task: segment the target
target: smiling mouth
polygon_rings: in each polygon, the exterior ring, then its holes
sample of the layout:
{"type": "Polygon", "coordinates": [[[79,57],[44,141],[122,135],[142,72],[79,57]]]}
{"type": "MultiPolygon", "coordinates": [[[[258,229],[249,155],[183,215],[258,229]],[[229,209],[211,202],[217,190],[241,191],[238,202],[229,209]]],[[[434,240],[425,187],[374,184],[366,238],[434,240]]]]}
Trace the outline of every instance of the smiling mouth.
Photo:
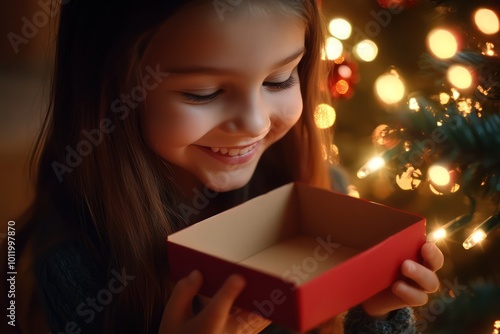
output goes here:
{"type": "Polygon", "coordinates": [[[245,155],[246,154],[251,151],[256,147],[257,143],[248,146],[242,147],[227,147],[229,148],[223,147],[210,147],[210,150],[214,153],[218,153],[218,154],[232,157],[245,155]]]}

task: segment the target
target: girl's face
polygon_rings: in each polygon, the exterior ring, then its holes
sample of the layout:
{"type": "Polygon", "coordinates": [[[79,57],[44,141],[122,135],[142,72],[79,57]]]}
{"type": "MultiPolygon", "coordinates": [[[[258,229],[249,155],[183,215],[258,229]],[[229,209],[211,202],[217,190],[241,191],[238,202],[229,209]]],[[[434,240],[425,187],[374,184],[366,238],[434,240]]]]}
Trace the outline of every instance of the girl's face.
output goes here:
{"type": "Polygon", "coordinates": [[[161,158],[173,165],[175,180],[185,186],[191,187],[200,182],[212,190],[227,191],[242,187],[249,181],[263,152],[283,136],[298,120],[302,111],[302,101],[297,68],[304,51],[305,25],[295,18],[263,11],[250,11],[246,2],[227,10],[216,9],[209,1],[204,4],[187,5],[174,15],[168,18],[154,38],[146,53],[143,65],[169,73],[157,88],[148,92],[145,111],[142,116],[142,125],[146,142],[161,158]]]}

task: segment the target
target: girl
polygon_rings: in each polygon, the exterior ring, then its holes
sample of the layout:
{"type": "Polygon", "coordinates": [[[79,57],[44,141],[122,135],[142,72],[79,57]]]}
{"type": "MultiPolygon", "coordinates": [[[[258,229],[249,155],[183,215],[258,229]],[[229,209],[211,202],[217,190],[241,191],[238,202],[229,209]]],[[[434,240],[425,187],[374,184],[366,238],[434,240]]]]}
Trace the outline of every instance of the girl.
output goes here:
{"type": "MultiPolygon", "coordinates": [[[[31,307],[22,309],[29,317],[48,324],[54,333],[231,333],[244,330],[234,325],[233,302],[246,284],[240,276],[230,276],[211,301],[202,302],[196,295],[204,279],[196,271],[175,285],[170,282],[166,255],[165,236],[276,187],[292,181],[301,181],[320,187],[331,187],[321,147],[329,147],[314,125],[313,110],[321,101],[319,84],[323,78],[321,52],[325,38],[322,21],[315,0],[177,1],[121,1],[73,0],[62,5],[58,36],[51,108],[38,143],[37,197],[25,232],[30,234],[20,265],[33,271],[35,297],[25,297],[31,307]],[[193,208],[193,198],[200,192],[210,192],[211,200],[193,208]]],[[[427,293],[437,290],[438,280],[434,272],[441,267],[443,256],[433,244],[422,247],[423,265],[407,260],[400,269],[405,278],[346,314],[344,333],[411,333],[411,307],[427,302],[427,293]]],[[[272,324],[265,331],[279,330],[272,324]]]]}

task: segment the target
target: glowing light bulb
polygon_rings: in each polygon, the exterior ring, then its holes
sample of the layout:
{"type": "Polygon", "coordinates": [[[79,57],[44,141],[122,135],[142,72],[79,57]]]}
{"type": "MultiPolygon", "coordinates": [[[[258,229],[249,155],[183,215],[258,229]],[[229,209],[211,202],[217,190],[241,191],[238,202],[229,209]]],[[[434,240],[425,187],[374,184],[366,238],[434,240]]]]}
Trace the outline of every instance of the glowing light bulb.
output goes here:
{"type": "Polygon", "coordinates": [[[358,170],[357,175],[358,178],[362,179],[366,177],[372,173],[380,169],[384,166],[385,166],[385,161],[382,157],[378,157],[378,156],[371,159],[362,167],[358,170]]]}
{"type": "Polygon", "coordinates": [[[358,43],[354,46],[353,51],[354,55],[359,59],[366,62],[370,62],[372,61],[377,57],[378,53],[378,46],[373,41],[369,40],[363,40],[358,43]]]}
{"type": "Polygon", "coordinates": [[[445,167],[437,165],[432,165],[428,170],[428,176],[432,183],[433,183],[438,186],[445,186],[449,184],[451,179],[450,173],[449,172],[445,167]]]}
{"type": "Polygon", "coordinates": [[[469,249],[473,247],[482,241],[487,237],[487,234],[481,229],[476,229],[463,243],[463,247],[468,250],[469,249]]]}
{"type": "Polygon", "coordinates": [[[491,216],[474,229],[470,235],[463,243],[463,247],[468,250],[476,245],[485,239],[489,233],[495,229],[500,223],[500,218],[499,214],[491,216]]]}
{"type": "Polygon", "coordinates": [[[499,31],[500,25],[499,19],[496,13],[489,9],[483,8],[479,8],[474,14],[474,21],[478,28],[481,32],[488,35],[495,34],[499,31]]]}
{"type": "Polygon", "coordinates": [[[447,234],[445,229],[444,228],[440,228],[430,234],[427,239],[427,240],[431,242],[435,242],[441,240],[445,238],[447,234]]]}
{"type": "Polygon", "coordinates": [[[464,214],[450,221],[433,232],[429,234],[427,240],[431,242],[436,242],[445,238],[453,234],[464,227],[464,226],[470,222],[472,216],[469,214],[464,214]]]}
{"type": "Polygon", "coordinates": [[[435,56],[439,58],[444,59],[450,58],[454,56],[458,50],[458,43],[454,35],[450,31],[443,29],[434,29],[428,34],[427,41],[428,46],[430,50],[435,56]]]}
{"type": "Polygon", "coordinates": [[[343,50],[343,46],[341,41],[333,37],[328,37],[326,41],[326,48],[324,56],[322,59],[326,59],[333,60],[338,59],[342,54],[343,50]]]}
{"type": "Polygon", "coordinates": [[[472,84],[472,76],[467,68],[463,66],[459,65],[451,65],[447,71],[447,77],[450,83],[454,86],[459,89],[465,89],[469,88],[472,84]]]}
{"type": "Polygon", "coordinates": [[[349,38],[351,34],[352,30],[352,26],[351,25],[347,20],[341,18],[337,18],[332,20],[331,20],[329,24],[329,31],[332,35],[333,36],[341,40],[345,40],[349,38]]]}
{"type": "Polygon", "coordinates": [[[387,74],[384,74],[378,77],[375,82],[375,89],[377,94],[381,101],[387,104],[394,104],[402,100],[404,96],[405,92],[405,88],[404,84],[400,78],[396,75],[391,73],[387,74]]]}
{"type": "Polygon", "coordinates": [[[321,104],[319,105],[318,105],[314,113],[314,118],[316,126],[321,129],[326,129],[330,127],[335,123],[336,117],[336,113],[334,108],[327,104],[321,104]]]}

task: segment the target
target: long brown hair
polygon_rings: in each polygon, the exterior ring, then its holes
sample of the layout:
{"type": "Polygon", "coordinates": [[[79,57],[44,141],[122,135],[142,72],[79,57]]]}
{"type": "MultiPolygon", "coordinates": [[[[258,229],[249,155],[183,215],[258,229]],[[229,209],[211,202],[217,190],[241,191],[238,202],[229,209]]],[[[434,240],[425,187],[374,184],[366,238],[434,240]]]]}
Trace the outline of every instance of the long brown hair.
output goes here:
{"type": "MultiPolygon", "coordinates": [[[[142,87],[141,58],[153,34],[164,19],[187,1],[119,1],[75,0],[62,5],[57,43],[51,107],[41,132],[33,158],[36,174],[37,202],[47,197],[58,207],[71,208],[60,213],[65,221],[83,237],[90,253],[107,255],[104,265],[111,271],[123,268],[136,278],[105,309],[105,332],[149,332],[157,329],[169,291],[165,236],[186,226],[177,211],[176,187],[162,161],[146,146],[142,138],[139,119],[141,97],[127,101],[126,96],[142,87]],[[125,314],[138,326],[124,328],[118,316],[125,314]],[[79,213],[77,217],[64,217],[66,211],[79,213]]],[[[327,146],[323,135],[315,126],[313,114],[317,104],[324,101],[319,88],[323,73],[320,53],[325,39],[324,25],[315,0],[297,1],[281,0],[282,3],[300,7],[300,15],[306,23],[306,53],[298,67],[304,106],[300,120],[287,135],[265,153],[256,173],[264,182],[259,182],[259,187],[250,185],[251,197],[286,182],[301,181],[323,187],[329,187],[323,148],[327,146]],[[279,182],[272,182],[272,175],[281,175],[279,182]]]]}

